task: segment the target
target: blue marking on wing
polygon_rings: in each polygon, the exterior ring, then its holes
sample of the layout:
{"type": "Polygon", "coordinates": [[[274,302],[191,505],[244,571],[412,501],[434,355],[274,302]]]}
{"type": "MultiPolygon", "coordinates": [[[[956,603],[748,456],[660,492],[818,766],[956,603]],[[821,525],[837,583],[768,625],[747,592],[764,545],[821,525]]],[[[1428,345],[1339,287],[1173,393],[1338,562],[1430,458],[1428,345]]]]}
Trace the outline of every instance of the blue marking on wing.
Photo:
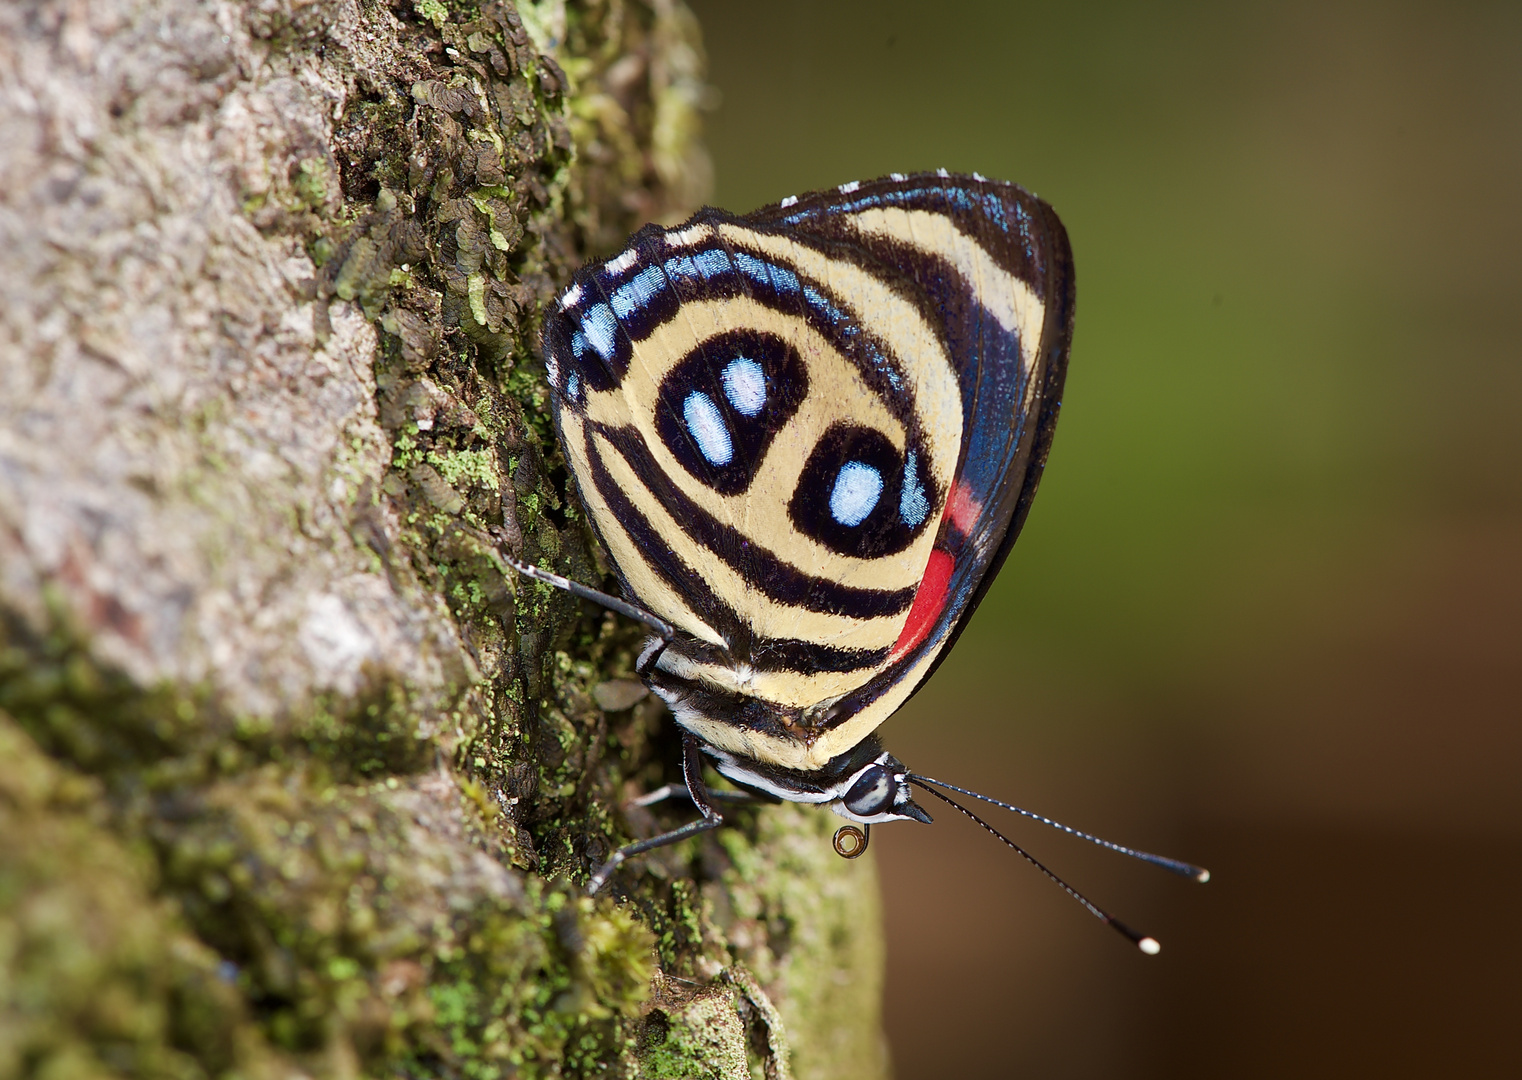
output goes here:
{"type": "Polygon", "coordinates": [[[765,405],[766,395],[766,381],[764,371],[760,363],[747,357],[737,357],[725,366],[721,378],[726,397],[734,408],[747,417],[756,417],[765,405]]]}
{"type": "Polygon", "coordinates": [[[609,362],[613,359],[617,323],[613,312],[607,304],[599,303],[590,306],[580,313],[581,328],[588,342],[604,360],[609,362]]]}
{"type": "Polygon", "coordinates": [[[726,254],[720,250],[707,250],[695,253],[673,256],[663,264],[664,271],[671,279],[699,279],[708,280],[728,274],[733,269],[726,254]]]}
{"type": "Polygon", "coordinates": [[[732,257],[722,250],[712,249],[694,253],[674,256],[665,261],[662,268],[670,279],[699,279],[710,280],[736,270],[751,280],[780,294],[796,294],[800,288],[799,278],[792,271],[743,252],[736,252],[732,257]]]}
{"type": "MultiPolygon", "coordinates": [[[[828,321],[833,329],[844,339],[855,339],[861,334],[861,330],[854,320],[820,292],[811,286],[805,285],[802,289],[803,296],[810,306],[828,321]]],[[[864,339],[858,344],[876,369],[883,375],[894,390],[901,389],[901,376],[881,351],[870,339],[864,339]]]]}
{"type": "Polygon", "coordinates": [[[731,265],[727,254],[721,250],[706,250],[693,255],[693,261],[699,272],[706,278],[717,277],[730,271],[731,265]]]}
{"type": "Polygon", "coordinates": [[[767,263],[745,252],[736,252],[733,258],[733,263],[739,271],[759,284],[771,286],[771,278],[767,263]]]}
{"type": "Polygon", "coordinates": [[[861,524],[874,510],[881,496],[884,486],[882,475],[878,469],[866,463],[852,460],[846,463],[837,474],[829,501],[830,511],[835,520],[844,526],[853,527],[861,524]]]}
{"type": "Polygon", "coordinates": [[[803,287],[803,295],[812,307],[827,318],[832,326],[844,336],[853,337],[860,332],[854,321],[850,318],[831,301],[814,287],[810,285],[803,287]]]}
{"type": "Polygon", "coordinates": [[[698,271],[690,255],[684,254],[667,259],[663,265],[663,270],[670,280],[690,279],[698,276],[698,271]]]}
{"type": "Polygon", "coordinates": [[[641,272],[628,282],[616,289],[610,297],[610,303],[613,311],[620,319],[624,319],[647,306],[654,297],[665,288],[665,278],[659,267],[650,267],[641,272]]]}
{"type": "Polygon", "coordinates": [[[583,356],[590,346],[585,336],[581,330],[576,330],[572,332],[571,341],[571,347],[573,356],[578,359],[583,356]]]}
{"type": "Polygon", "coordinates": [[[1012,204],[995,194],[975,191],[963,187],[938,186],[888,189],[853,200],[812,207],[782,218],[781,222],[788,225],[796,225],[814,218],[846,214],[883,206],[912,203],[928,198],[942,198],[959,210],[980,215],[1008,234],[1014,226],[1028,244],[1030,233],[1030,219],[1027,209],[1017,202],[1012,204]],[[1011,210],[1014,214],[1014,222],[1008,217],[1011,210]]]}
{"type": "Polygon", "coordinates": [[[779,294],[790,294],[797,293],[800,287],[798,278],[793,272],[760,259],[744,252],[736,252],[733,258],[734,265],[745,275],[761,285],[770,287],[779,294]]]}
{"type": "Polygon", "coordinates": [[[708,395],[700,391],[692,391],[686,398],[683,405],[684,421],[700,452],[712,465],[721,466],[729,464],[733,457],[734,448],[732,438],[719,409],[708,395]]]}
{"type": "Polygon", "coordinates": [[[909,528],[915,528],[924,521],[929,511],[929,500],[923,483],[918,474],[918,463],[916,451],[911,450],[906,454],[901,490],[899,508],[901,521],[909,528]]]}
{"type": "Polygon", "coordinates": [[[822,207],[810,207],[781,219],[785,224],[794,225],[820,215],[833,215],[856,212],[881,206],[914,202],[929,196],[945,198],[959,209],[979,212],[1004,227],[1004,202],[996,196],[973,193],[963,188],[948,186],[935,186],[905,189],[892,189],[876,192],[855,200],[834,202],[822,207]]]}

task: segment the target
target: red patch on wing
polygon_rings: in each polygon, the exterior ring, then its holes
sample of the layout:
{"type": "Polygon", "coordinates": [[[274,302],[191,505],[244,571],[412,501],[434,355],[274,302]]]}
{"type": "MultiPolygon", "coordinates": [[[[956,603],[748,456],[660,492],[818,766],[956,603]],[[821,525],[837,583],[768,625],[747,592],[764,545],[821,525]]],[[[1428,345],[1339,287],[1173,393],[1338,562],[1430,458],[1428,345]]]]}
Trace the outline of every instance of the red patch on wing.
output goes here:
{"type": "Polygon", "coordinates": [[[959,480],[954,484],[948,500],[945,514],[955,528],[965,536],[970,536],[974,525],[983,508],[983,503],[972,495],[969,485],[964,481],[959,480]]]}
{"type": "Polygon", "coordinates": [[[955,561],[947,551],[937,548],[931,552],[921,584],[918,588],[905,625],[890,653],[890,662],[896,660],[922,642],[934,626],[944,608],[955,561]]]}

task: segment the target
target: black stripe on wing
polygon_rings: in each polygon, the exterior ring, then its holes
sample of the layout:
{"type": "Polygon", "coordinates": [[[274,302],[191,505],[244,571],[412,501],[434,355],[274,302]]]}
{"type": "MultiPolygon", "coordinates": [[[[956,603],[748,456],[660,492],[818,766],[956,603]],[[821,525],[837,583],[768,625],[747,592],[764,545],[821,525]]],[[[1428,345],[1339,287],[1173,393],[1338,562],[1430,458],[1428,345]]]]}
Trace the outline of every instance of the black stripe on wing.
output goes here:
{"type": "MultiPolygon", "coordinates": [[[[791,671],[805,673],[816,671],[844,672],[873,667],[886,659],[887,650],[841,649],[805,640],[761,637],[707,584],[701,574],[677,555],[609,473],[597,451],[589,430],[586,434],[585,451],[591,485],[643,555],[646,563],[705,623],[717,631],[728,647],[724,649],[705,642],[684,639],[676,648],[686,655],[725,667],[743,663],[762,671],[791,671]]],[[[638,592],[631,588],[622,568],[618,568],[625,592],[638,600],[638,592]]]]}
{"type": "Polygon", "coordinates": [[[594,430],[609,441],[660,503],[680,523],[685,534],[722,559],[773,602],[812,611],[864,619],[897,614],[907,609],[913,600],[914,588],[894,590],[858,588],[806,573],[776,556],[759,538],[751,537],[724,523],[693,501],[659,468],[639,432],[631,429],[597,425],[594,430]]]}
{"type": "MultiPolygon", "coordinates": [[[[617,523],[627,534],[651,570],[686,603],[699,618],[718,633],[731,649],[750,647],[751,630],[707,583],[696,567],[690,566],[662,540],[659,532],[608,471],[598,451],[590,424],[583,432],[587,477],[577,477],[579,482],[589,483],[617,523]]],[[[630,585],[626,570],[615,561],[615,566],[626,594],[637,603],[641,601],[640,593],[630,585]]],[[[678,624],[683,621],[670,611],[665,616],[678,624]]],[[[594,514],[591,519],[595,530],[602,534],[594,514]]],[[[599,536],[607,546],[606,537],[599,536]]]]}
{"type": "Polygon", "coordinates": [[[821,673],[844,673],[870,669],[881,665],[888,657],[889,649],[856,649],[835,647],[808,640],[757,636],[749,654],[742,657],[703,641],[684,640],[666,650],[697,662],[723,667],[734,667],[738,660],[758,671],[795,673],[805,675],[821,673]]]}
{"type": "Polygon", "coordinates": [[[878,208],[893,208],[928,211],[951,221],[964,234],[989,240],[984,245],[994,262],[1042,292],[1040,284],[1053,276],[1052,252],[1045,239],[1053,215],[1048,205],[1018,185],[963,175],[926,173],[857,183],[849,193],[836,190],[806,194],[785,207],[780,204],[764,207],[744,216],[745,223],[789,234],[797,232],[839,237],[842,219],[851,213],[878,208]]]}
{"type": "MultiPolygon", "coordinates": [[[[648,226],[632,239],[617,273],[608,271],[609,264],[594,264],[579,271],[560,303],[547,316],[543,338],[546,359],[553,362],[552,389],[574,402],[576,394],[568,392],[570,375],[577,374],[592,390],[609,390],[622,381],[632,357],[633,343],[647,339],[659,326],[683,316],[682,308],[696,302],[746,296],[784,315],[802,318],[852,363],[892,415],[908,421],[916,415],[913,394],[902,376],[907,360],[899,356],[823,284],[808,278],[774,258],[714,239],[692,249],[668,249],[660,232],[648,226]]],[[[710,208],[697,214],[689,224],[744,225],[746,220],[710,208]]],[[[892,267],[879,266],[874,274],[881,280],[893,273],[892,267]]],[[[851,257],[849,248],[840,248],[831,257],[851,257]]]]}
{"type": "Polygon", "coordinates": [[[925,210],[951,219],[960,232],[978,243],[996,265],[1027,283],[1046,307],[1031,378],[1037,383],[1031,396],[1021,366],[1018,336],[1004,329],[946,262],[890,239],[855,240],[857,246],[901,267],[932,300],[961,378],[965,416],[964,440],[956,478],[982,506],[965,536],[944,522],[936,547],[952,552],[956,562],[945,606],[924,642],[834,705],[824,729],[843,723],[892,687],[930,650],[935,657],[914,690],[936,670],[976,610],[1020,532],[1037,487],[1055,427],[1070,348],[1075,294],[1071,252],[1064,227],[1048,205],[1015,185],[956,176],[921,175],[862,183],[849,193],[827,192],[800,197],[793,205],[763,208],[746,219],[760,227],[799,230],[828,242],[849,244],[857,234],[840,216],[876,206],[925,210]]]}

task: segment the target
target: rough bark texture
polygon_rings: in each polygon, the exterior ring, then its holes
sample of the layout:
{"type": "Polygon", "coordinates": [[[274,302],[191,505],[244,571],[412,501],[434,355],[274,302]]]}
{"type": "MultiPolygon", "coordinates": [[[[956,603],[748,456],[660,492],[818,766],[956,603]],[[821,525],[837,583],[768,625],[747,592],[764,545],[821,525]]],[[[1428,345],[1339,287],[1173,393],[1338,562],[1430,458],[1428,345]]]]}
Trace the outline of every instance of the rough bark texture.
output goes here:
{"type": "Polygon", "coordinates": [[[838,1079],[881,1076],[879,911],[871,863],[836,860],[823,814],[790,806],[737,813],[738,826],[634,863],[605,898],[579,894],[589,866],[619,842],[690,814],[680,806],[624,814],[620,800],[676,776],[669,721],[630,677],[637,630],[500,570],[493,528],[531,558],[588,581],[605,570],[574,505],[548,423],[536,339],[538,310],[583,257],[606,252],[642,220],[682,215],[705,186],[695,121],[703,90],[697,27],[675,0],[597,0],[587,5],[269,0],[247,5],[186,0],[58,0],[0,5],[0,1077],[580,1076],[753,1077],[792,1075],[838,1079]]]}

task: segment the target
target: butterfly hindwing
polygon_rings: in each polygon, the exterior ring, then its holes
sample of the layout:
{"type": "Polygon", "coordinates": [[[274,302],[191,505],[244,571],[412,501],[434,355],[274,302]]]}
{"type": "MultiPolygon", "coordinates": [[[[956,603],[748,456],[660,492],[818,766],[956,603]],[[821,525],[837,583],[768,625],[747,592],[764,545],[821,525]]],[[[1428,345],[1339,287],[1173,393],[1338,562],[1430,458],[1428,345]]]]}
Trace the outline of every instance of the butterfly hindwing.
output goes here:
{"type": "Polygon", "coordinates": [[[831,749],[851,744],[887,717],[932,671],[966,623],[1013,544],[1035,491],[1056,421],[1072,328],[1073,300],[1072,260],[1065,232],[1050,207],[1015,185],[937,174],[849,185],[757,213],[778,226],[858,245],[884,261],[905,268],[939,313],[959,374],[964,419],[962,452],[935,550],[894,662],[879,676],[837,704],[831,749]]]}
{"type": "Polygon", "coordinates": [[[1072,263],[1063,229],[1048,206],[1013,184],[940,174],[889,178],[789,200],[742,217],[708,209],[674,230],[646,227],[619,256],[581,271],[545,325],[545,353],[563,447],[584,501],[630,598],[680,628],[651,677],[685,725],[713,744],[788,768],[816,768],[864,738],[919,686],[963,626],[1013,542],[1038,480],[1060,397],[1072,316],[1072,263]]]}

